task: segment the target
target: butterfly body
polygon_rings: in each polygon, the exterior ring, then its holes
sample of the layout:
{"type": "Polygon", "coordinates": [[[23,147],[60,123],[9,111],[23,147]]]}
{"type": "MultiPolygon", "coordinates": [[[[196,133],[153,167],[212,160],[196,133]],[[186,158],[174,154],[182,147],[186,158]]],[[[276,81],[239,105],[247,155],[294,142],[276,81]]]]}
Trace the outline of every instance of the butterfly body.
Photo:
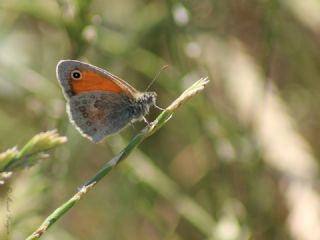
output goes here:
{"type": "Polygon", "coordinates": [[[63,60],[58,63],[57,68],[57,77],[64,93],[67,103],[67,110],[71,121],[82,134],[94,142],[98,142],[108,135],[115,133],[122,129],[130,123],[142,119],[149,111],[150,107],[154,106],[156,101],[156,92],[139,92],[123,80],[102,69],[96,67],[92,65],[73,60],[63,60]]]}

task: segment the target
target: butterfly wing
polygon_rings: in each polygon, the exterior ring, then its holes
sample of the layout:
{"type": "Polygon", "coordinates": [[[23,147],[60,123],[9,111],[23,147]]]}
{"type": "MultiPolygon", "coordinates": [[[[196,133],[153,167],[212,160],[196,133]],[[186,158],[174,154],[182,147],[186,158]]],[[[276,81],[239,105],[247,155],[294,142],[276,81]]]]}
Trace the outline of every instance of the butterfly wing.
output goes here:
{"type": "Polygon", "coordinates": [[[56,71],[58,80],[61,86],[64,93],[66,99],[69,100],[73,96],[88,92],[95,91],[108,91],[118,93],[122,93],[132,97],[138,92],[137,90],[123,80],[107,71],[103,69],[97,67],[93,65],[74,60],[61,60],[57,65],[56,71]],[[78,79],[73,78],[72,73],[77,70],[82,77],[78,79]]]}
{"type": "Polygon", "coordinates": [[[64,95],[67,100],[67,109],[70,118],[80,132],[94,142],[98,142],[106,136],[116,132],[127,125],[132,119],[132,114],[130,114],[130,104],[139,92],[123,80],[105,70],[92,65],[73,60],[62,60],[57,65],[57,77],[63,91],[64,95]],[[76,72],[77,76],[72,74],[76,72]]]}
{"type": "Polygon", "coordinates": [[[130,110],[130,99],[126,96],[122,94],[117,94],[112,92],[98,91],[94,91],[76,95],[70,99],[68,107],[68,113],[72,122],[83,135],[94,142],[99,142],[105,137],[118,131],[123,128],[132,120],[133,116],[130,110]]]}

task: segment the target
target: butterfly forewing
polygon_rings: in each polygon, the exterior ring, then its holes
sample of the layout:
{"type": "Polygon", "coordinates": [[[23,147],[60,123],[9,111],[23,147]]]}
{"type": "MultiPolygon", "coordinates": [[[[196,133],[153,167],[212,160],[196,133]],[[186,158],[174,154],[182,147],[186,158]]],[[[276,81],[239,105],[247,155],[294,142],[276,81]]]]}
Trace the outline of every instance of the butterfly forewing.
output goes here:
{"type": "Polygon", "coordinates": [[[139,92],[123,80],[107,71],[92,65],[73,60],[63,60],[58,63],[57,68],[57,77],[61,85],[67,99],[75,95],[78,95],[86,92],[97,91],[107,91],[126,94],[127,95],[133,97],[139,92]],[[80,74],[80,78],[73,78],[72,73],[76,71],[80,74]]]}

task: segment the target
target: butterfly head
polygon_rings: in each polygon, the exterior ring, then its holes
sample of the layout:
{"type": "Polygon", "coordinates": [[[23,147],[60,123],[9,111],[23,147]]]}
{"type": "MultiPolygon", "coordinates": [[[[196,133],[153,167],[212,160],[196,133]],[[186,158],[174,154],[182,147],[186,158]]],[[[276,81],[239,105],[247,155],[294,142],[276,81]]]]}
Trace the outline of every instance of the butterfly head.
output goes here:
{"type": "Polygon", "coordinates": [[[155,105],[157,96],[156,92],[144,92],[141,96],[139,100],[140,102],[145,104],[151,106],[155,105]]]}

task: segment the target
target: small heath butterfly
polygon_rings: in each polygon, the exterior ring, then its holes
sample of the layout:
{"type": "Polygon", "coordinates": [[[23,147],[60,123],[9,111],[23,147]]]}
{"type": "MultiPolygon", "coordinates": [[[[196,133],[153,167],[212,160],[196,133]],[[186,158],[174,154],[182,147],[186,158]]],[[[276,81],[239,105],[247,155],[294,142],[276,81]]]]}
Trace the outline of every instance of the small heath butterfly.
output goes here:
{"type": "Polygon", "coordinates": [[[83,135],[94,142],[100,142],[104,137],[117,132],[132,122],[139,120],[143,120],[145,115],[149,112],[150,107],[155,106],[156,96],[156,92],[140,92],[123,80],[107,71],[86,63],[74,60],[61,60],[57,65],[56,72],[58,80],[67,101],[67,110],[70,120],[83,135]]]}

